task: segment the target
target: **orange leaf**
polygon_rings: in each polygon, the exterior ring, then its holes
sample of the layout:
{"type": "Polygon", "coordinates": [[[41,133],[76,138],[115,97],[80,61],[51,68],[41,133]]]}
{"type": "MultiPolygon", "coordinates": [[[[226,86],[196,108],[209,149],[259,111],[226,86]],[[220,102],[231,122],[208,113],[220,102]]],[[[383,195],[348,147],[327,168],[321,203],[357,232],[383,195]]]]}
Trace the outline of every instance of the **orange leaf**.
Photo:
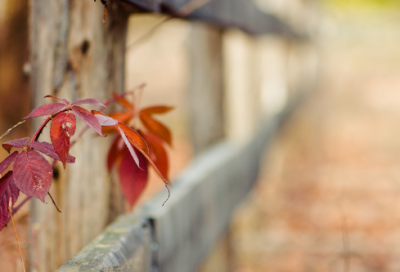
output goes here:
{"type": "Polygon", "coordinates": [[[171,133],[169,129],[164,125],[160,122],[154,119],[148,115],[141,112],[139,116],[140,116],[140,119],[145,127],[151,132],[157,136],[171,146],[172,142],[171,137],[171,133]]]}
{"type": "Polygon", "coordinates": [[[135,147],[141,151],[143,150],[146,154],[149,154],[149,151],[148,146],[145,140],[135,131],[126,125],[122,123],[119,123],[118,125],[122,130],[128,138],[128,140],[133,140],[131,141],[130,141],[135,147]],[[133,141],[134,143],[131,142],[133,141]]]}
{"type": "Polygon", "coordinates": [[[102,131],[103,135],[110,134],[116,132],[115,127],[113,126],[102,126],[102,131]]]}
{"type": "MultiPolygon", "coordinates": [[[[125,97],[122,97],[117,100],[117,101],[120,105],[127,109],[132,111],[133,113],[134,107],[125,97]]],[[[114,94],[113,92],[113,96],[116,97],[119,95],[115,93],[114,94]]]]}
{"type": "Polygon", "coordinates": [[[127,123],[133,116],[133,112],[116,112],[108,115],[110,117],[117,120],[122,123],[127,123]]]}
{"type": "Polygon", "coordinates": [[[145,139],[149,146],[150,154],[150,156],[159,170],[166,179],[169,180],[168,175],[169,177],[169,159],[166,151],[161,140],[155,136],[150,133],[148,133],[143,135],[144,139],[145,139]]]}
{"type": "Polygon", "coordinates": [[[155,106],[151,107],[148,107],[141,110],[140,113],[151,115],[149,114],[163,114],[168,112],[174,109],[174,107],[166,106],[155,106]]]}

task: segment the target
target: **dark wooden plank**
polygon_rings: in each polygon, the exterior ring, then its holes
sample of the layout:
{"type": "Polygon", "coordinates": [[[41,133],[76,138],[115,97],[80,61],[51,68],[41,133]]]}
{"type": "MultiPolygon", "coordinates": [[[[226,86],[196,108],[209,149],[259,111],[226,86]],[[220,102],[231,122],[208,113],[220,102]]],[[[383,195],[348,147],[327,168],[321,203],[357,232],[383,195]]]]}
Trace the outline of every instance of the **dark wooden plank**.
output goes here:
{"type": "Polygon", "coordinates": [[[136,6],[140,7],[149,12],[161,12],[178,17],[200,20],[216,24],[223,27],[237,27],[253,35],[272,34],[276,34],[297,39],[304,39],[304,35],[298,33],[292,29],[289,25],[272,14],[262,12],[251,1],[241,0],[211,0],[188,14],[182,13],[182,7],[196,0],[121,0],[130,3],[136,6]]]}

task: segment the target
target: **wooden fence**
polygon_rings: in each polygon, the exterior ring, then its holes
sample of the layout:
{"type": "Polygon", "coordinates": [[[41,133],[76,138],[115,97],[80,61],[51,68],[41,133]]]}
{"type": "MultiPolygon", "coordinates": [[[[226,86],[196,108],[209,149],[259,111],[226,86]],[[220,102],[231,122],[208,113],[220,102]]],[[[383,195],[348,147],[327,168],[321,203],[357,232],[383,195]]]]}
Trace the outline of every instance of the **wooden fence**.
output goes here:
{"type": "MultiPolygon", "coordinates": [[[[291,78],[292,55],[302,54],[304,48],[310,46],[306,31],[295,30],[284,18],[260,11],[250,0],[109,0],[107,26],[98,21],[103,7],[86,0],[73,1],[69,0],[33,0],[31,4],[30,26],[32,63],[32,84],[35,106],[42,104],[42,96],[50,94],[74,99],[91,96],[101,100],[111,95],[110,91],[124,92],[126,36],[128,16],[133,12],[165,13],[169,16],[212,23],[207,25],[197,23],[193,26],[190,47],[191,62],[189,100],[191,132],[195,157],[190,167],[173,183],[172,196],[164,208],[162,204],[166,197],[164,192],[147,202],[134,214],[116,217],[125,211],[117,181],[111,180],[102,167],[107,145],[101,144],[96,150],[90,147],[95,140],[86,134],[71,151],[80,160],[54,181],[50,192],[65,209],[60,216],[53,209],[36,201],[32,202],[32,229],[37,232],[45,227],[47,233],[33,237],[37,247],[31,251],[31,270],[52,271],[64,264],[58,271],[167,271],[178,272],[195,271],[227,227],[233,210],[247,195],[257,177],[263,151],[279,127],[311,88],[313,80],[296,75],[291,78]],[[271,42],[262,38],[271,34],[279,40],[287,55],[283,61],[288,70],[284,79],[288,102],[278,111],[265,117],[259,100],[260,78],[264,68],[260,63],[261,45],[271,42]],[[231,40],[236,40],[243,55],[228,51],[231,40]],[[261,36],[257,41],[251,35],[261,36]],[[238,27],[241,31],[227,30],[238,27]],[[40,269],[34,266],[35,262],[40,264],[40,269]],[[103,232],[109,222],[113,223],[103,232]]],[[[308,66],[304,60],[297,58],[294,64],[308,66]]]]}

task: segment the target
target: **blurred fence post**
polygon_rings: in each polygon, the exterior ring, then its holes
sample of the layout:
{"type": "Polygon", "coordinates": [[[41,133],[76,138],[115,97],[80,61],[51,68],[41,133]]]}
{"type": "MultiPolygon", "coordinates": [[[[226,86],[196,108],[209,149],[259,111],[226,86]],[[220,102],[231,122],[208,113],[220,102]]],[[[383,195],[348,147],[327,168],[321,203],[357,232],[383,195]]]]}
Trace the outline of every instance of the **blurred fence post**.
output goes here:
{"type": "Polygon", "coordinates": [[[190,67],[190,81],[188,89],[188,108],[190,115],[189,121],[191,137],[193,148],[195,154],[199,153],[212,144],[223,138],[224,134],[224,114],[222,106],[224,94],[222,64],[222,33],[221,29],[202,23],[193,23],[191,30],[189,49],[190,67]]]}
{"type": "MultiPolygon", "coordinates": [[[[59,0],[59,1],[35,0],[30,3],[30,19],[33,102],[33,108],[52,101],[42,99],[45,95],[50,94],[73,100],[90,97],[103,101],[110,96],[112,91],[124,91],[125,38],[128,14],[122,9],[116,1],[109,1],[107,24],[103,25],[103,6],[100,2],[59,0]]],[[[46,205],[35,200],[32,201],[31,248],[30,258],[31,262],[31,271],[54,271],[78,252],[102,231],[108,223],[120,213],[123,208],[120,197],[114,197],[116,204],[111,200],[112,188],[105,166],[108,139],[97,137],[89,130],[72,149],[70,153],[77,157],[76,163],[68,166],[68,172],[64,172],[60,164],[56,166],[51,193],[62,210],[62,214],[58,214],[48,198],[46,205]]],[[[77,134],[85,126],[78,121],[77,134]]],[[[37,127],[41,120],[34,120],[34,127],[37,127]]],[[[47,140],[42,136],[41,140],[47,140]]]]}

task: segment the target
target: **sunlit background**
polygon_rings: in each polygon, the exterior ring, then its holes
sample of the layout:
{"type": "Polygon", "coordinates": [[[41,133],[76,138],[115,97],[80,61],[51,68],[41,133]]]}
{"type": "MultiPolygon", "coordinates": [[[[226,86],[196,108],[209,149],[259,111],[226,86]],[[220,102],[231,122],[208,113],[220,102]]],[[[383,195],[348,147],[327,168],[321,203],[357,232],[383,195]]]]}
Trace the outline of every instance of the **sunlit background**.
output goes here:
{"type": "MultiPolygon", "coordinates": [[[[259,180],[252,193],[237,210],[229,229],[208,258],[201,271],[276,272],[348,271],[400,271],[400,31],[400,2],[395,0],[255,0],[260,9],[274,13],[311,37],[313,43],[302,46],[293,47],[277,36],[259,37],[255,40],[238,30],[228,29],[223,34],[226,98],[226,137],[239,142],[248,139],[257,128],[258,120],[281,111],[297,91],[296,86],[315,87],[312,94],[279,133],[266,154],[259,180]],[[236,70],[244,63],[248,69],[236,70]],[[249,83],[245,80],[251,77],[256,79],[249,83]],[[258,54],[256,58],[252,57],[252,51],[258,54]]],[[[191,59],[190,51],[192,30],[200,24],[179,20],[169,20],[143,38],[144,34],[161,20],[163,16],[135,15],[130,19],[127,42],[126,69],[126,90],[143,83],[147,84],[140,101],[141,106],[164,104],[175,106],[175,110],[162,118],[173,130],[174,142],[170,154],[172,165],[172,177],[178,176],[195,154],[191,146],[188,95],[191,59]]],[[[0,135],[19,121],[30,112],[28,27],[27,23],[28,7],[26,0],[2,0],[0,4],[0,135]]],[[[0,272],[21,271],[17,249],[11,227],[0,232],[0,272]]],[[[16,215],[17,226],[25,255],[29,246],[28,237],[29,208],[16,215]]],[[[144,202],[163,186],[154,175],[140,202],[144,202]]],[[[11,132],[3,141],[28,136],[30,129],[28,122],[11,132]]],[[[6,151],[0,151],[0,158],[6,156],[6,151]]],[[[36,235],[46,235],[43,229],[36,235]]]]}

